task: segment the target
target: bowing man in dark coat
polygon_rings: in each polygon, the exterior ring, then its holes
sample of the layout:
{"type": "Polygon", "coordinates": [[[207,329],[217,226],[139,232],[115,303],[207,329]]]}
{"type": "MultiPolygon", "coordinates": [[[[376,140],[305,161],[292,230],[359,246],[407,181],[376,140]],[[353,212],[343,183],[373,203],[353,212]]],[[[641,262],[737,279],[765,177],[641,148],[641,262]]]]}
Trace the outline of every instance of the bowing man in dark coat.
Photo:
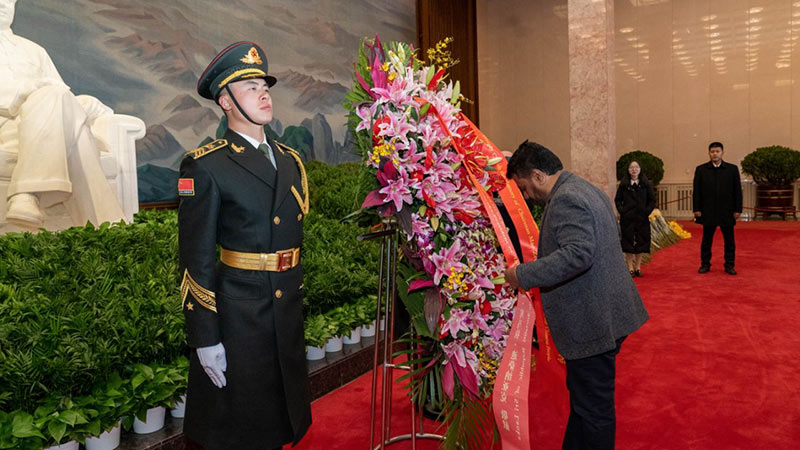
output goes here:
{"type": "Polygon", "coordinates": [[[216,101],[227,117],[229,129],[223,138],[188,153],[181,164],[179,184],[179,235],[182,305],[185,314],[188,344],[191,348],[189,381],[184,429],[187,438],[207,449],[272,449],[301,439],[311,423],[307,369],[305,358],[302,307],[302,269],[298,261],[303,235],[302,223],[308,211],[307,181],[300,158],[293,150],[266,138],[263,127],[272,120],[272,104],[269,89],[276,81],[268,72],[266,56],[258,45],[242,41],[226,48],[212,61],[199,80],[198,91],[202,96],[216,101]],[[218,261],[217,246],[221,247],[218,261]]]}
{"type": "Polygon", "coordinates": [[[570,411],[562,449],[613,449],[615,442],[615,360],[624,339],[643,325],[649,317],[635,284],[626,270],[620,245],[617,220],[609,198],[605,193],[584,179],[565,170],[557,156],[543,146],[525,141],[508,163],[507,176],[517,183],[525,198],[544,205],[538,247],[538,259],[505,269],[505,279],[511,286],[529,289],[540,287],[542,304],[556,347],[566,360],[567,384],[570,395],[570,411]]]}
{"type": "Polygon", "coordinates": [[[641,276],[641,263],[643,254],[650,252],[651,234],[649,216],[655,206],[655,199],[652,186],[646,176],[642,173],[638,161],[631,161],[626,174],[620,182],[615,197],[615,205],[620,216],[621,234],[621,246],[624,253],[628,269],[632,276],[641,276]]]}
{"type": "Polygon", "coordinates": [[[735,249],[734,226],[742,211],[742,189],[738,166],[723,161],[724,148],[721,142],[712,142],[709,146],[709,162],[697,166],[694,177],[693,186],[693,209],[695,221],[703,225],[703,236],[701,246],[701,264],[698,273],[708,273],[711,267],[712,245],[714,236],[717,226],[721,230],[724,241],[724,264],[725,272],[731,275],[736,275],[735,266],[735,249]]]}

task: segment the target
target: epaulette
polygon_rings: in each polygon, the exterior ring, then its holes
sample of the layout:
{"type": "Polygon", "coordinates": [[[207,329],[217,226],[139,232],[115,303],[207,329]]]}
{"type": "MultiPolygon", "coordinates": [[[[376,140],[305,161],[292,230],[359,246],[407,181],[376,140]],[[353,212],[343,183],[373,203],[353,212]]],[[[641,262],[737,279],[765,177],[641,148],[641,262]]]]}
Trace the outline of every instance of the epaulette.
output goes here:
{"type": "Polygon", "coordinates": [[[186,156],[190,156],[195,160],[209,154],[214,151],[224,147],[228,145],[227,140],[223,139],[218,139],[203,146],[193,150],[186,152],[186,156]]]}

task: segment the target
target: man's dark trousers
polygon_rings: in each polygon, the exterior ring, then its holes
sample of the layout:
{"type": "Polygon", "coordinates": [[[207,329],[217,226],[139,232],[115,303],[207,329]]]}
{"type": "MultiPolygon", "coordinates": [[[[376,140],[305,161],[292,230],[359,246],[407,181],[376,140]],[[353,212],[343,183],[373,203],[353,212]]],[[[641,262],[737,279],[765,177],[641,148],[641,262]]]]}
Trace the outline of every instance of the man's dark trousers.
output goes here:
{"type": "Polygon", "coordinates": [[[616,347],[608,352],[580,359],[566,360],[567,378],[567,385],[570,395],[570,413],[562,447],[565,450],[604,449],[613,449],[615,445],[615,429],[616,425],[615,404],[615,360],[625,337],[616,340],[616,347]]]}
{"type": "Polygon", "coordinates": [[[724,244],[724,268],[734,268],[735,262],[735,250],[734,225],[725,226],[725,225],[703,225],[703,236],[701,244],[701,265],[711,267],[712,247],[714,236],[717,226],[719,226],[723,236],[724,244]]]}

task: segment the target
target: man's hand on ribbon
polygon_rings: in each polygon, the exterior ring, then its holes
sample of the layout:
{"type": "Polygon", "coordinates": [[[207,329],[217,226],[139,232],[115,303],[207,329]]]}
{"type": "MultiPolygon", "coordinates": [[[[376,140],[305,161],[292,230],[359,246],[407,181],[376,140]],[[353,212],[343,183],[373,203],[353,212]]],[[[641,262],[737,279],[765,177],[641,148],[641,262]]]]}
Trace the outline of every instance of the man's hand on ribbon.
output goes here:
{"type": "Polygon", "coordinates": [[[199,361],[204,370],[215,386],[222,389],[226,384],[226,379],[224,373],[227,368],[225,349],[222,342],[213,346],[196,348],[199,361]]]}
{"type": "Polygon", "coordinates": [[[514,265],[514,266],[506,268],[505,273],[505,280],[511,287],[516,288],[520,288],[519,282],[517,276],[517,268],[519,264],[514,265]]]}

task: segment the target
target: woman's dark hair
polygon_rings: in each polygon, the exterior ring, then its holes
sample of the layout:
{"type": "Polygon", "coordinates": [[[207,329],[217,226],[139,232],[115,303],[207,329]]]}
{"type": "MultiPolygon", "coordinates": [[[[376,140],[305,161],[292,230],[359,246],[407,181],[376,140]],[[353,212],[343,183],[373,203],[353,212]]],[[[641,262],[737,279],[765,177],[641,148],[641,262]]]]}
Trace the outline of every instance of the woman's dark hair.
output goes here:
{"type": "MultiPolygon", "coordinates": [[[[641,163],[637,160],[634,159],[629,162],[625,174],[622,178],[620,182],[623,186],[630,186],[631,180],[629,170],[631,164],[636,162],[639,166],[641,170],[641,163]]],[[[639,178],[639,182],[641,186],[650,185],[650,183],[647,177],[644,172],[640,170],[639,178]]]]}
{"type": "Polygon", "coordinates": [[[561,161],[555,154],[545,147],[537,143],[526,140],[518,148],[513,154],[508,163],[506,177],[510,179],[514,176],[523,177],[528,177],[533,170],[536,169],[541,171],[548,175],[554,174],[563,168],[561,161]]]}

